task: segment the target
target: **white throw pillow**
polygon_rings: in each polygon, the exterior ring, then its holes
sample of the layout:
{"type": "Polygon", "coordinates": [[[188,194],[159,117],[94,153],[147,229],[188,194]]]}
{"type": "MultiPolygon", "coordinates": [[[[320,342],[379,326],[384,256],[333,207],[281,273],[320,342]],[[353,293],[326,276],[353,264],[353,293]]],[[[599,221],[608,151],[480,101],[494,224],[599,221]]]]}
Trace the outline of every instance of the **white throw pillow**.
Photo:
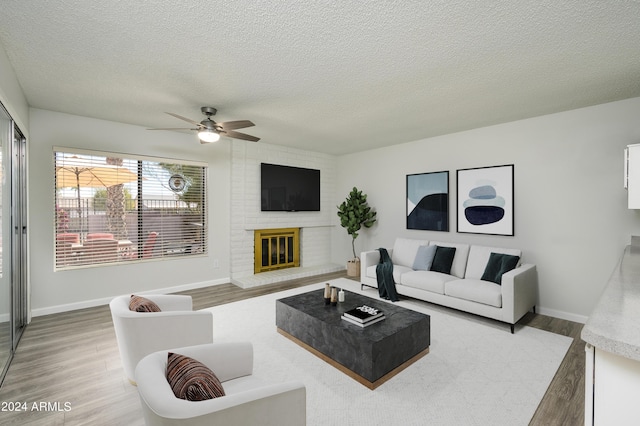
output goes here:
{"type": "Polygon", "coordinates": [[[430,270],[434,257],[436,252],[437,246],[419,246],[413,265],[412,270],[421,270],[426,271],[430,270]]]}

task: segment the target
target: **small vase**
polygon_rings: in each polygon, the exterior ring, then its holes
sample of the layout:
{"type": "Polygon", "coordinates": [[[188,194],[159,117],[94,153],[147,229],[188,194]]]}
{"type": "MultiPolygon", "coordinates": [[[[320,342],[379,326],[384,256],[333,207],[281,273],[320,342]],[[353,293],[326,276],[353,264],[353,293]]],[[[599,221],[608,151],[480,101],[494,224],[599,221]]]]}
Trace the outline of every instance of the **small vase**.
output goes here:
{"type": "Polygon", "coordinates": [[[329,305],[330,304],[330,300],[331,294],[330,296],[331,288],[329,283],[326,283],[324,291],[324,303],[325,305],[329,305]]]}
{"type": "Polygon", "coordinates": [[[331,295],[330,300],[331,306],[335,306],[337,305],[338,295],[337,288],[335,287],[331,287],[331,295]]]}

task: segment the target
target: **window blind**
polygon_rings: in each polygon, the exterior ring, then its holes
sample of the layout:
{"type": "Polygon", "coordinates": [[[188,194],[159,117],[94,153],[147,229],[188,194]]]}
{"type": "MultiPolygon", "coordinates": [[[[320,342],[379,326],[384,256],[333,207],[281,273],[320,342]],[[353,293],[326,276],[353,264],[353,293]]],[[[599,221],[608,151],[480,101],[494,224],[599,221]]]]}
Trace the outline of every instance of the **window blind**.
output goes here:
{"type": "Polygon", "coordinates": [[[54,180],[55,202],[54,210],[55,258],[55,269],[63,269],[197,255],[207,253],[206,192],[206,165],[175,160],[140,158],[125,155],[55,149],[54,154],[54,180]]]}

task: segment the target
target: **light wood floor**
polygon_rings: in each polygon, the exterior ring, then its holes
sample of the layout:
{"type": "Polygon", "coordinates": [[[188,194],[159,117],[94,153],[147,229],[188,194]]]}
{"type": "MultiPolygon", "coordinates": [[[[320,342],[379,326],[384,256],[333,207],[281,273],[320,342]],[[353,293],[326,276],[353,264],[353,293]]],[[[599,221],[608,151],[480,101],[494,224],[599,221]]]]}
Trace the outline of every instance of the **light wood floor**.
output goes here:
{"type": "MultiPolygon", "coordinates": [[[[0,409],[17,409],[10,403],[17,403],[27,411],[0,411],[0,424],[45,426],[60,425],[144,425],[136,388],[128,383],[122,370],[108,305],[35,318],[25,331],[3,385],[0,389],[0,409]],[[70,410],[66,411],[65,403],[70,403],[70,410]]],[[[584,344],[579,337],[582,325],[537,314],[529,314],[519,323],[571,337],[574,341],[531,421],[530,425],[582,425],[584,413],[584,344]]],[[[341,272],[244,290],[230,284],[183,292],[193,297],[194,309],[205,308],[322,281],[346,276],[341,272]]],[[[510,331],[505,324],[505,333],[510,331]]]]}

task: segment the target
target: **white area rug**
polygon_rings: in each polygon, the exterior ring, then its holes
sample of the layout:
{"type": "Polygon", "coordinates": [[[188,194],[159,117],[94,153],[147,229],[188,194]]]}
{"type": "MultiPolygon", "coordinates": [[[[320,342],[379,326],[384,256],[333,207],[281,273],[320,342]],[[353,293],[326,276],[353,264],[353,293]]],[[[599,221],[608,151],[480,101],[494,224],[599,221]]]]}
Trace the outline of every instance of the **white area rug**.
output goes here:
{"type": "MultiPolygon", "coordinates": [[[[324,287],[325,282],[207,309],[214,313],[214,341],[251,341],[254,347],[254,374],[273,381],[299,380],[305,383],[307,391],[307,425],[527,425],[530,420],[571,343],[571,339],[529,327],[516,326],[515,335],[510,333],[508,325],[449,310],[415,300],[401,300],[398,305],[431,315],[431,352],[374,391],[368,389],[278,333],[275,324],[275,300],[284,297],[324,287]]],[[[360,290],[360,284],[347,278],[329,281],[337,287],[377,298],[377,289],[360,290]]]]}

